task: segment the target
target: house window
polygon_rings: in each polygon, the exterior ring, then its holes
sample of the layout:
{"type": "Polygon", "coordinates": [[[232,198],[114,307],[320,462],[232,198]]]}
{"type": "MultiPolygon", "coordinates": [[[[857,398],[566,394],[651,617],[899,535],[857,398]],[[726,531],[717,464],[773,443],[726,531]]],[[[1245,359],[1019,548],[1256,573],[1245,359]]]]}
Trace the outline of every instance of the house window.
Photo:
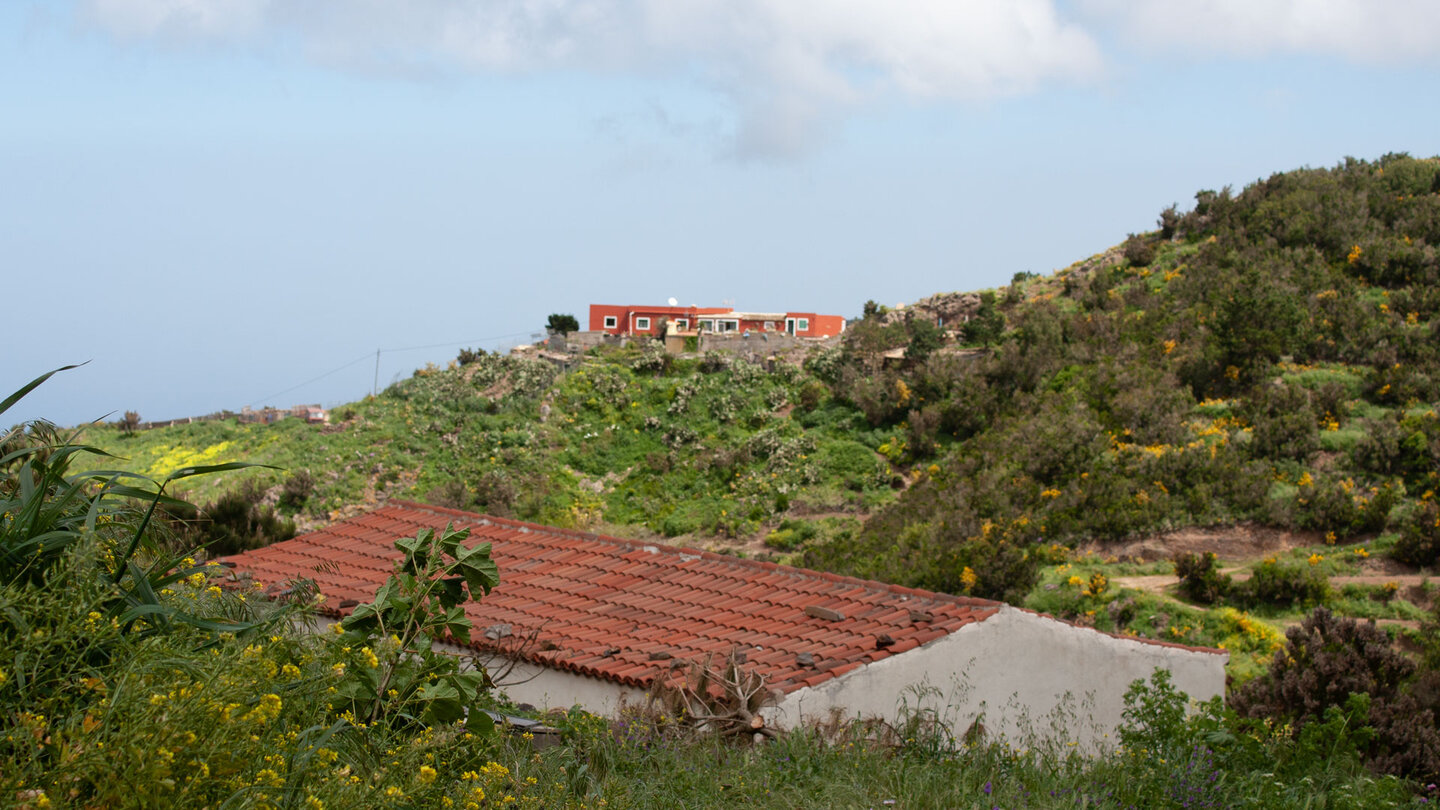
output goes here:
{"type": "Polygon", "coordinates": [[[611,315],[604,317],[604,329],[613,329],[617,327],[617,316],[611,315]]]}
{"type": "Polygon", "coordinates": [[[717,330],[720,332],[734,332],[739,331],[739,323],[738,319],[725,319],[717,321],[717,330]]]}
{"type": "Polygon", "coordinates": [[[674,321],[677,330],[688,330],[689,326],[688,319],[677,319],[674,321]]]}
{"type": "Polygon", "coordinates": [[[703,319],[698,322],[698,327],[699,331],[706,332],[713,331],[713,321],[707,319],[703,319]]]}
{"type": "Polygon", "coordinates": [[[796,322],[796,332],[804,332],[809,331],[809,323],[807,318],[799,318],[796,322]]]}
{"type": "Polygon", "coordinates": [[[650,317],[636,317],[636,330],[650,330],[650,317]]]}

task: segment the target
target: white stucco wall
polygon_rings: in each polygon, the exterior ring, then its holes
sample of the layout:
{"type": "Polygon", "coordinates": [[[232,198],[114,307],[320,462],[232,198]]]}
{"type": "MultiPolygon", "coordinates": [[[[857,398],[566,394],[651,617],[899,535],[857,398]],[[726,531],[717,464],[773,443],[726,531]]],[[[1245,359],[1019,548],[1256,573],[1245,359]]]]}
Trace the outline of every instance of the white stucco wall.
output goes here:
{"type": "Polygon", "coordinates": [[[903,700],[912,710],[918,704],[937,712],[959,736],[979,718],[990,740],[1000,736],[1024,746],[1031,734],[1054,741],[1073,742],[1092,750],[1106,746],[1122,721],[1123,695],[1135,679],[1148,679],[1157,668],[1169,669],[1176,687],[1198,701],[1224,694],[1226,656],[1118,638],[1005,606],[996,615],[918,648],[876,662],[833,680],[789,693],[772,713],[771,722],[788,727],[809,719],[825,720],[836,710],[842,717],[873,716],[897,720],[903,700]]]}
{"type": "Polygon", "coordinates": [[[519,662],[504,677],[497,687],[516,703],[527,703],[541,710],[552,709],[568,709],[577,705],[594,714],[606,717],[614,717],[622,706],[645,706],[647,702],[647,691],[561,670],[519,662]]]}

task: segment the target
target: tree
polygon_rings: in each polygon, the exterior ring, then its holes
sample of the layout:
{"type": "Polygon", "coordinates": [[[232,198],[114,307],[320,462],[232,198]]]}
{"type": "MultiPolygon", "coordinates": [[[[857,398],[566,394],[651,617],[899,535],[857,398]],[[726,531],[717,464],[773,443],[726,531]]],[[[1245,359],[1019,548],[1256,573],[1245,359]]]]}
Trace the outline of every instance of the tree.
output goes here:
{"type": "Polygon", "coordinates": [[[118,423],[122,430],[127,435],[132,434],[138,427],[141,420],[138,412],[132,411],[125,411],[123,419],[118,423]]]}
{"type": "Polygon", "coordinates": [[[964,341],[969,344],[988,345],[995,343],[1003,331],[1005,323],[1004,316],[997,310],[994,291],[981,292],[979,307],[975,314],[963,325],[961,330],[964,341]]]}
{"type": "Polygon", "coordinates": [[[559,334],[564,335],[570,332],[579,331],[580,327],[578,321],[573,314],[554,313],[549,316],[546,327],[548,331],[559,334]]]}
{"type": "Polygon", "coordinates": [[[909,335],[909,339],[906,358],[912,364],[921,364],[925,362],[933,351],[943,344],[944,336],[938,327],[927,317],[916,317],[912,315],[906,322],[909,335]]]}

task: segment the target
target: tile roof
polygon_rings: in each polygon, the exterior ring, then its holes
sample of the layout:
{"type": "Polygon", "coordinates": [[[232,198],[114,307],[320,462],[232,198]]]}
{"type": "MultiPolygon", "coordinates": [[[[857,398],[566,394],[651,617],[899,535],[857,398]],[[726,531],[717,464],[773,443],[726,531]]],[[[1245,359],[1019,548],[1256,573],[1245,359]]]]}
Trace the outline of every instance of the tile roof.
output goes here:
{"type": "Polygon", "coordinates": [[[347,615],[356,602],[369,602],[399,557],[393,541],[424,528],[471,527],[469,544],[491,542],[502,583],[483,600],[466,606],[475,647],[515,653],[517,640],[536,632],[536,641],[518,650],[529,661],[644,689],[677,664],[741,649],[747,666],[784,692],[817,685],[870,663],[923,645],[997,613],[1002,603],[931,592],[710,553],[543,526],[409,502],[392,501],[384,507],[278,544],[226,558],[264,587],[302,578],[314,580],[325,600],[321,610],[332,616],[347,615]],[[507,624],[512,634],[496,642],[485,639],[485,630],[507,624]]]}

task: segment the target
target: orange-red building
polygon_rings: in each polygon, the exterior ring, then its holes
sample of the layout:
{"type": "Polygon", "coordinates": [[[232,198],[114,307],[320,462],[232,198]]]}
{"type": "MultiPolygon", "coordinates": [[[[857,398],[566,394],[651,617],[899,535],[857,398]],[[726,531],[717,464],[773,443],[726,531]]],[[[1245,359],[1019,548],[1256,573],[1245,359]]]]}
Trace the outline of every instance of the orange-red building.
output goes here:
{"type": "Polygon", "coordinates": [[[608,305],[594,304],[590,306],[589,330],[618,335],[660,335],[665,323],[673,323],[677,331],[707,334],[742,333],[785,333],[800,337],[828,337],[840,334],[845,328],[844,316],[819,314],[811,312],[742,312],[726,307],[608,305]]]}

